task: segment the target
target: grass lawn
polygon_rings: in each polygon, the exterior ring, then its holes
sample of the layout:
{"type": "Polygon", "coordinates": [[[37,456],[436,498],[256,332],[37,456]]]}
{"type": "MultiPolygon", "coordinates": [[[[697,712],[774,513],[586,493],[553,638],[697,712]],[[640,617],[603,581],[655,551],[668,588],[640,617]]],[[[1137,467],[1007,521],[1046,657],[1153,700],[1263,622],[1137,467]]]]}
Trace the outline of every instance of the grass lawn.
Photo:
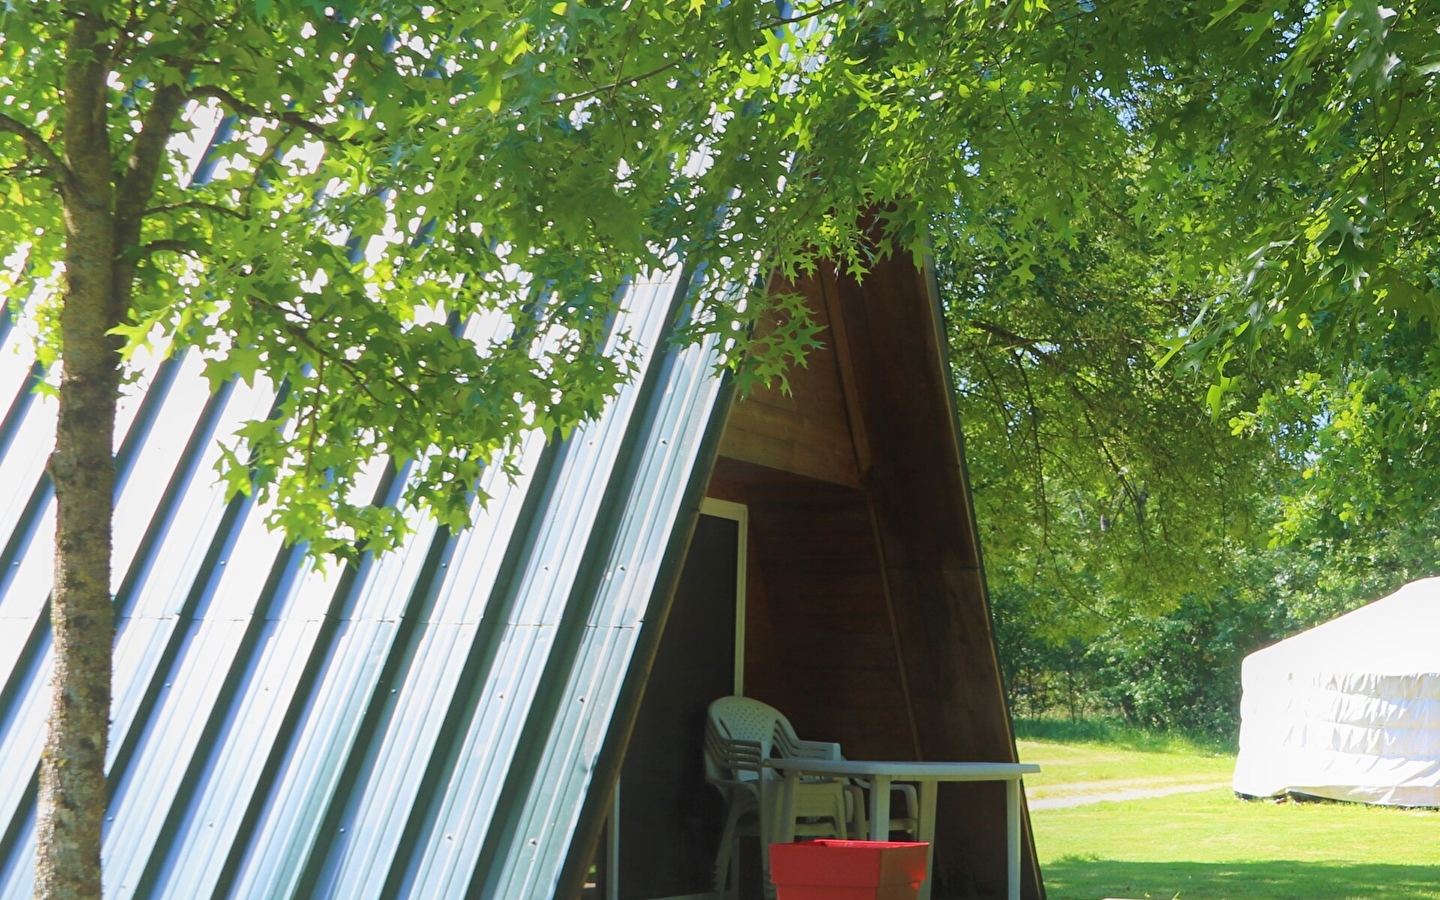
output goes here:
{"type": "MultiPolygon", "coordinates": [[[[1226,786],[1166,796],[1032,811],[1037,846],[1050,900],[1097,900],[1105,897],[1209,900],[1440,900],[1440,812],[1366,807],[1353,804],[1242,802],[1226,786]]],[[[1042,764],[1042,774],[1026,781],[1030,799],[1084,796],[1091,800],[1115,791],[1158,790],[1228,781],[1234,757],[1222,749],[1174,739],[1145,741],[1140,735],[1090,736],[1038,735],[1021,725],[1020,759],[1042,764]]]]}

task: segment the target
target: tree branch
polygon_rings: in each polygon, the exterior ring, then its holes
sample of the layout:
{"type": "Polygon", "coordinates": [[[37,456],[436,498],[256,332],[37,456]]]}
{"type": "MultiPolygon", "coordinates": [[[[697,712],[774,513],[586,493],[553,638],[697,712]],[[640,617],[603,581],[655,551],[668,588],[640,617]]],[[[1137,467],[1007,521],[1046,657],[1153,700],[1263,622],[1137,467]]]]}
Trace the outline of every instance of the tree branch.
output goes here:
{"type": "Polygon", "coordinates": [[[117,59],[128,59],[129,53],[134,44],[137,34],[137,28],[141,23],[139,0],[130,0],[125,23],[112,22],[111,24],[119,29],[119,36],[114,45],[112,56],[117,59]]]}
{"type": "Polygon", "coordinates": [[[132,150],[126,164],[126,170],[117,184],[116,211],[117,218],[138,220],[144,213],[144,203],[150,197],[159,168],[164,156],[165,147],[172,133],[172,124],[185,100],[184,92],[178,85],[165,85],[159,89],[144,116],[141,131],[134,141],[132,150]]]}
{"type": "Polygon", "coordinates": [[[247,219],[247,215],[238,210],[218,204],[195,200],[148,208],[142,212],[142,216],[160,215],[176,211],[189,209],[207,211],[225,215],[242,220],[247,219]]]}
{"type": "MultiPolygon", "coordinates": [[[[355,367],[353,362],[347,359],[343,353],[334,353],[323,348],[310,338],[308,330],[315,323],[299,310],[286,308],[261,296],[252,294],[249,301],[254,304],[265,306],[282,315],[282,328],[299,344],[312,351],[318,359],[333,359],[359,390],[370,398],[377,408],[389,408],[395,404],[381,399],[370,387],[369,378],[355,367]],[[296,316],[302,321],[294,321],[296,316]]],[[[402,378],[386,375],[383,380],[393,388],[407,395],[417,407],[421,405],[420,398],[402,378]]]]}
{"type": "MultiPolygon", "coordinates": [[[[686,60],[682,58],[635,75],[618,78],[613,82],[561,98],[544,101],[546,105],[556,105],[585,100],[604,93],[612,93],[624,84],[642,81],[663,73],[679,66],[686,60]]],[[[810,12],[791,17],[779,17],[760,24],[756,31],[768,31],[786,25],[803,22],[822,15],[839,7],[853,4],[854,0],[833,0],[810,12]]],[[[717,41],[712,46],[719,48],[725,45],[725,41],[717,41]]],[[[620,65],[623,65],[624,59],[623,54],[620,65]]]]}
{"type": "Polygon", "coordinates": [[[46,175],[51,172],[50,168],[42,164],[32,164],[18,163],[0,170],[0,177],[7,177],[13,179],[24,177],[34,178],[46,175]]]}
{"type": "Polygon", "coordinates": [[[147,257],[157,252],[174,252],[198,257],[199,253],[187,241],[179,240],[155,240],[140,247],[141,255],[147,257]]]}
{"type": "Polygon", "coordinates": [[[778,27],[782,25],[800,23],[819,16],[839,7],[853,4],[853,0],[833,0],[833,2],[827,3],[810,12],[791,17],[782,17],[773,19],[760,27],[767,29],[778,27]]]}
{"type": "Polygon", "coordinates": [[[237,114],[276,120],[300,129],[318,139],[330,144],[339,145],[345,142],[331,134],[321,125],[291,111],[275,112],[266,110],[245,101],[224,88],[212,85],[198,85],[190,89],[189,94],[191,98],[211,98],[217,100],[237,114]]]}
{"type": "Polygon", "coordinates": [[[1023,336],[997,325],[980,320],[970,319],[966,323],[995,337],[1001,338],[1011,347],[1021,347],[1028,348],[1033,350],[1041,341],[1023,336]]]}
{"type": "Polygon", "coordinates": [[[612,93],[623,84],[645,80],[679,66],[684,62],[682,58],[636,75],[623,77],[611,83],[599,86],[589,90],[559,98],[543,101],[548,105],[555,105],[571,103],[588,99],[592,97],[607,93],[612,93]]]}
{"type": "MultiPolygon", "coordinates": [[[[116,182],[114,208],[115,248],[122,256],[128,248],[139,244],[145,210],[153,195],[156,181],[168,142],[174,131],[173,124],[185,100],[185,91],[178,84],[165,84],[158,89],[143,117],[141,131],[135,138],[123,173],[116,182]]],[[[115,321],[122,320],[128,309],[133,290],[133,267],[122,262],[116,266],[113,295],[115,321]]]]}
{"type": "Polygon", "coordinates": [[[271,164],[280,157],[281,151],[294,133],[296,129],[292,127],[286,127],[276,139],[269,141],[265,153],[256,161],[251,173],[250,179],[242,194],[240,205],[244,212],[239,214],[242,218],[249,219],[249,212],[252,208],[252,199],[256,188],[262,181],[266,166],[271,164]]]}
{"type": "Polygon", "coordinates": [[[62,159],[41,135],[31,127],[8,115],[0,112],[0,132],[8,133],[18,136],[33,152],[44,160],[47,167],[57,175],[66,189],[70,188],[73,175],[62,159]]]}

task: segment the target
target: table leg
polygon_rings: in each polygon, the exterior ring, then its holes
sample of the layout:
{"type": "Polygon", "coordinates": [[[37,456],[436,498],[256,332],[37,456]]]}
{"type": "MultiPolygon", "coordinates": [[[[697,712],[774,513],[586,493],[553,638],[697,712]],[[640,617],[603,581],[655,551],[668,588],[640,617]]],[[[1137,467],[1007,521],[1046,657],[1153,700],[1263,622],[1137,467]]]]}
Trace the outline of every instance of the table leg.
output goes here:
{"type": "Polygon", "coordinates": [[[1021,839],[1020,784],[1019,778],[1010,778],[1006,783],[1007,869],[1009,900],[1020,900],[1021,869],[1020,852],[1021,839]]]}
{"type": "Polygon", "coordinates": [[[877,775],[872,779],[870,803],[870,841],[889,841],[891,775],[877,775]]]}
{"type": "Polygon", "coordinates": [[[936,805],[938,794],[938,783],[934,781],[921,781],[919,787],[918,835],[917,839],[930,845],[927,850],[926,879],[921,887],[918,900],[930,900],[933,886],[933,870],[936,805]]]}

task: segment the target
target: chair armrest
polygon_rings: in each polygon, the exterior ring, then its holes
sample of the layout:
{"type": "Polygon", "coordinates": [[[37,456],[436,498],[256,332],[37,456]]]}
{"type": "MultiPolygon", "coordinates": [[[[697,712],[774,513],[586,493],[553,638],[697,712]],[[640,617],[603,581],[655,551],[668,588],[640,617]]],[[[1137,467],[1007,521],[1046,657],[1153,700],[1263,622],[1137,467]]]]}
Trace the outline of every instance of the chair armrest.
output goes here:
{"type": "Polygon", "coordinates": [[[720,735],[711,722],[707,727],[705,737],[705,751],[708,765],[712,765],[718,768],[720,772],[751,772],[758,778],[764,778],[763,767],[764,757],[762,745],[757,741],[730,738],[720,735]]]}
{"type": "Polygon", "coordinates": [[[790,752],[785,754],[794,758],[832,760],[842,759],[839,743],[802,740],[795,740],[792,745],[784,748],[790,752]]]}

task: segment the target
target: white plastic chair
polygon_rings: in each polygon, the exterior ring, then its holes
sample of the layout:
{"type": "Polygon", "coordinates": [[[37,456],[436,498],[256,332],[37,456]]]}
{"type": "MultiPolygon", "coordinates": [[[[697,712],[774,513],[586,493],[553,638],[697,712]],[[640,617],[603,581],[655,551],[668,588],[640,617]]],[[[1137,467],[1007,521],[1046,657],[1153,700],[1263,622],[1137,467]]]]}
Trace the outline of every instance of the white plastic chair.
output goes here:
{"type": "MultiPolygon", "coordinates": [[[[892,800],[891,810],[895,809],[893,795],[897,793],[904,797],[906,816],[891,815],[887,832],[903,832],[911,841],[918,840],[919,830],[919,813],[918,796],[913,784],[891,784],[892,800]]],[[[870,780],[857,777],[845,788],[852,796],[853,814],[849,822],[849,829],[854,839],[867,840],[869,835],[868,806],[863,792],[873,789],[870,780]]]]}
{"type": "MultiPolygon", "coordinates": [[[[769,705],[746,698],[724,696],[709,706],[705,747],[706,778],[719,789],[727,804],[727,818],[716,860],[715,890],[722,897],[727,897],[733,882],[738,881],[737,850],[744,820],[753,814],[760,843],[767,894],[770,890],[768,872],[768,846],[779,827],[781,780],[762,764],[769,758],[839,759],[839,744],[800,740],[785,717],[769,705]]],[[[796,794],[794,831],[797,837],[847,837],[847,798],[844,784],[833,778],[802,779],[796,794]]]]}

